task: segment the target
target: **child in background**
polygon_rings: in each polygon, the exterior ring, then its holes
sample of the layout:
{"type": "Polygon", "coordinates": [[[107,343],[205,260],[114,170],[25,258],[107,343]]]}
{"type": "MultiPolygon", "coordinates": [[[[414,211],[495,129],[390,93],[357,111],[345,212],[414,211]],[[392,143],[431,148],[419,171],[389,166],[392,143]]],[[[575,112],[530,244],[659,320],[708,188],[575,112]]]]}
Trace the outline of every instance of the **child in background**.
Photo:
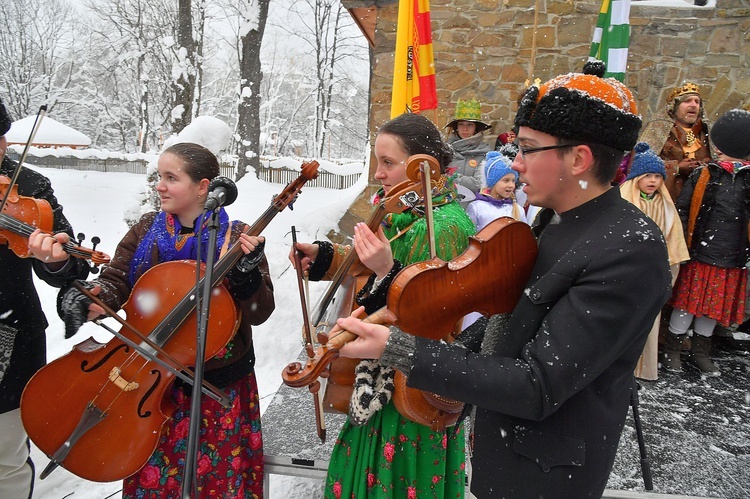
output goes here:
{"type": "MultiPolygon", "coordinates": [[[[640,209],[660,227],[667,244],[668,254],[673,286],[678,274],[680,263],[689,260],[689,255],[685,241],[681,222],[676,208],[665,186],[666,171],[663,160],[653,152],[646,142],[639,142],[634,149],[634,156],[630,171],[625,180],[619,187],[622,197],[640,209]]],[[[635,376],[641,379],[653,381],[657,379],[658,363],[658,342],[660,318],[660,313],[655,320],[635,370],[635,376]]]]}
{"type": "Polygon", "coordinates": [[[484,164],[484,170],[487,186],[478,193],[476,199],[467,206],[467,213],[475,225],[478,232],[493,220],[502,217],[511,217],[519,221],[527,222],[524,210],[515,200],[514,195],[516,188],[516,182],[518,178],[518,173],[511,169],[511,163],[506,156],[496,151],[489,151],[486,156],[484,164]]]}

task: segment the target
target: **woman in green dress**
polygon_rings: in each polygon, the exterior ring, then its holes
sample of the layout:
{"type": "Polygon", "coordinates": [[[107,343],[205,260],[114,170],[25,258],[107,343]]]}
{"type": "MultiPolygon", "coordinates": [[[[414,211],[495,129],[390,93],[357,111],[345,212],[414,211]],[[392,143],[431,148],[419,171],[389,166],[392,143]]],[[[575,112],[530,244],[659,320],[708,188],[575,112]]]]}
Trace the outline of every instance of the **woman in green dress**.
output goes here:
{"type": "MultiPolygon", "coordinates": [[[[372,360],[362,360],[356,368],[356,380],[349,406],[349,414],[333,449],[325,486],[325,498],[463,498],[465,488],[465,472],[464,431],[450,427],[438,432],[408,420],[398,413],[391,399],[393,391],[393,371],[372,360]]],[[[406,166],[409,157],[416,154],[427,154],[439,160],[442,175],[432,193],[434,233],[437,256],[447,262],[463,252],[475,230],[473,224],[457,201],[453,180],[444,174],[452,158],[451,149],[441,140],[439,130],[425,117],[414,114],[404,114],[384,124],[379,131],[374,148],[377,166],[375,177],[383,186],[374,198],[375,203],[388,194],[392,187],[407,179],[406,166]]],[[[355,227],[354,246],[362,263],[372,271],[372,275],[357,296],[357,301],[369,314],[385,305],[386,293],[391,281],[404,266],[430,259],[424,206],[418,206],[400,214],[389,214],[375,234],[362,222],[355,227]]],[[[303,253],[302,266],[312,280],[329,278],[351,248],[317,240],[314,244],[297,243],[296,249],[303,253]]]]}

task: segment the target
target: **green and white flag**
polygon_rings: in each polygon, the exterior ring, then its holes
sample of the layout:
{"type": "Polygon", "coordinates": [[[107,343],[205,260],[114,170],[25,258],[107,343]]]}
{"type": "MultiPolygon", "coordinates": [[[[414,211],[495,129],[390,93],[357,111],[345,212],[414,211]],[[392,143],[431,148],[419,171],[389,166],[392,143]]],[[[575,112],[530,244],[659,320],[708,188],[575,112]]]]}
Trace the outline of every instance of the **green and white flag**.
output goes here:
{"type": "Polygon", "coordinates": [[[602,60],[607,66],[606,77],[613,77],[622,82],[625,76],[627,62],[630,28],[629,22],[630,0],[602,0],[601,6],[588,60],[602,60]]]}

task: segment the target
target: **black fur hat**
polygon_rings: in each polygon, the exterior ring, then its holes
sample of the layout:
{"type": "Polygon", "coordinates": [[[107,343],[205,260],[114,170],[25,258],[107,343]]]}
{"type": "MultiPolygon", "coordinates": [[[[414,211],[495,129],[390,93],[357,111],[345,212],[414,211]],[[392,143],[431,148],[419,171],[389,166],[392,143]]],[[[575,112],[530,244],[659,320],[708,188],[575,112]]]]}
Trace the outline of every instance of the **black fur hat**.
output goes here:
{"type": "Polygon", "coordinates": [[[744,159],[750,156],[750,112],[740,109],[733,109],[722,115],[713,125],[710,129],[710,137],[715,146],[722,152],[731,158],[744,159]]]}
{"type": "Polygon", "coordinates": [[[637,141],[642,122],[632,95],[625,85],[613,78],[603,78],[605,66],[601,61],[592,61],[585,64],[583,73],[571,73],[554,78],[538,87],[534,86],[528,88],[521,102],[514,122],[517,127],[524,126],[560,138],[569,139],[601,144],[623,151],[630,151],[637,141]]]}
{"type": "Polygon", "coordinates": [[[0,137],[4,136],[7,133],[11,126],[12,122],[3,103],[0,98],[0,137]]]}

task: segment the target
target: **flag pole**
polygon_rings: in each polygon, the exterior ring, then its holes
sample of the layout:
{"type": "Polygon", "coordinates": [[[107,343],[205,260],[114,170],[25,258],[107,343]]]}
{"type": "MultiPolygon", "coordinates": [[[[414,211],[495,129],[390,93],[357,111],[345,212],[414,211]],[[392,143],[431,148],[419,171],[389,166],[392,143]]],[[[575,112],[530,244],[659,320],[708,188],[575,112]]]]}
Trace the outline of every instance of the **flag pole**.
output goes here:
{"type": "Polygon", "coordinates": [[[526,84],[527,88],[529,86],[529,82],[533,81],[535,61],[536,49],[536,39],[538,23],[539,0],[535,0],[534,25],[532,35],[532,42],[530,59],[529,72],[529,77],[526,84]]]}

